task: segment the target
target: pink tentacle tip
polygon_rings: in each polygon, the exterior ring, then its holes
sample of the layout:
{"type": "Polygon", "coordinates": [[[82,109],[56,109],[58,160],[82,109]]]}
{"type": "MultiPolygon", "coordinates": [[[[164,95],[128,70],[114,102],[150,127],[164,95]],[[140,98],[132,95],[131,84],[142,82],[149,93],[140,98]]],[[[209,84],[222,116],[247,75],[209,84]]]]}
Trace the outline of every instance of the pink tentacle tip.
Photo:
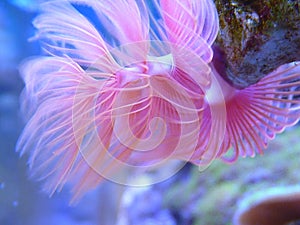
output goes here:
{"type": "Polygon", "coordinates": [[[223,93],[225,93],[228,98],[226,102],[227,119],[226,124],[226,133],[224,142],[231,142],[230,146],[221,148],[219,155],[226,162],[232,163],[236,161],[239,155],[243,157],[248,156],[253,157],[257,153],[262,154],[267,147],[268,141],[275,138],[276,134],[281,133],[288,127],[294,125],[299,121],[300,115],[300,101],[299,97],[300,91],[299,85],[300,83],[300,67],[298,61],[281,66],[271,73],[266,76],[257,83],[241,90],[237,90],[231,87],[223,89],[223,93]],[[229,158],[225,156],[229,149],[233,149],[233,153],[229,158]]]}
{"type": "Polygon", "coordinates": [[[123,174],[156,170],[160,168],[170,161],[181,160],[194,163],[204,168],[208,167],[217,157],[229,162],[235,162],[239,156],[253,156],[257,153],[262,153],[268,141],[287,127],[295,124],[299,119],[299,74],[300,66],[297,62],[281,66],[257,83],[242,90],[238,90],[229,85],[219,74],[214,64],[212,45],[219,29],[217,10],[212,0],[172,0],[152,0],[150,6],[148,1],[117,1],[64,0],[47,2],[34,23],[44,47],[47,51],[47,56],[37,58],[26,63],[22,68],[22,76],[26,86],[22,95],[23,109],[29,120],[18,142],[17,149],[22,153],[30,153],[30,166],[32,177],[45,182],[45,190],[51,194],[60,190],[66,184],[73,186],[73,201],[77,201],[84,193],[96,187],[105,179],[122,184],[137,186],[152,184],[166,179],[175,174],[184,164],[175,163],[171,170],[142,184],[123,174]],[[91,9],[94,13],[92,19],[76,6],[91,9]],[[232,159],[227,157],[228,149],[233,149],[232,159]]]}

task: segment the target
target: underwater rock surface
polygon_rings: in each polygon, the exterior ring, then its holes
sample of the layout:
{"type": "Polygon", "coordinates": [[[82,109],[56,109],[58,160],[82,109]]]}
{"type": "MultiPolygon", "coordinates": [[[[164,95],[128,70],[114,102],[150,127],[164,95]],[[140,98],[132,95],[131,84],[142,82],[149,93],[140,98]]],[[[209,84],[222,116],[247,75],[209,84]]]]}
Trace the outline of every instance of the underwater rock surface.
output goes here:
{"type": "Polygon", "coordinates": [[[220,21],[220,32],[217,41],[218,45],[222,52],[225,71],[221,74],[236,87],[243,88],[255,83],[263,77],[281,65],[286,63],[295,61],[300,59],[300,24],[299,1],[277,0],[268,0],[256,1],[250,0],[246,1],[226,0],[215,0],[219,15],[220,21]]]}

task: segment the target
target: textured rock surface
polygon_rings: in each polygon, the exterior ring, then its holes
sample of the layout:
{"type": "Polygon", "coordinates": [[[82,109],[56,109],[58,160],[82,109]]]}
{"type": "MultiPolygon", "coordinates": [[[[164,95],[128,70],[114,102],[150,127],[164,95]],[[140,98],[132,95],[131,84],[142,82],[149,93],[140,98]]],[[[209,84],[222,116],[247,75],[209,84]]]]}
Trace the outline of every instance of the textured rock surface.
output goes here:
{"type": "Polygon", "coordinates": [[[219,72],[235,86],[242,88],[254,83],[281,65],[293,61],[300,60],[300,25],[299,0],[292,1],[282,0],[270,0],[256,1],[250,0],[246,1],[224,0],[215,0],[218,10],[220,18],[220,32],[218,38],[217,43],[224,53],[223,63],[225,64],[225,70],[219,72]]]}

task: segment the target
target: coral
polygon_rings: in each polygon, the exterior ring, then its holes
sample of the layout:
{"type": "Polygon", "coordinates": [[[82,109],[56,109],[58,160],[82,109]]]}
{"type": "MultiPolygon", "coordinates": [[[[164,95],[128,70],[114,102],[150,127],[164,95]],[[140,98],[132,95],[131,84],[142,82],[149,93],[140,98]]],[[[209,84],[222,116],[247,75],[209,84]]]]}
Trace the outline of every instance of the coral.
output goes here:
{"type": "Polygon", "coordinates": [[[293,222],[300,221],[300,187],[296,186],[286,187],[283,186],[271,188],[258,192],[251,196],[249,196],[243,200],[241,204],[239,209],[235,215],[234,222],[235,225],[253,225],[257,224],[264,225],[285,225],[288,223],[293,222]]]}

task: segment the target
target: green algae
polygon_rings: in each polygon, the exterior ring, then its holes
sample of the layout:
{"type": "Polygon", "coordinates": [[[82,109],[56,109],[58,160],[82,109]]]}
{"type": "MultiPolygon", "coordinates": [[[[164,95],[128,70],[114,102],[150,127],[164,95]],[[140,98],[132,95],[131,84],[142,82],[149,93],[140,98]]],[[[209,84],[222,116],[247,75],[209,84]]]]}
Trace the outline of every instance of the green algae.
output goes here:
{"type": "Polygon", "coordinates": [[[195,225],[197,224],[201,225],[202,224],[213,224],[210,218],[214,218],[214,224],[223,224],[223,217],[227,217],[230,216],[228,213],[235,208],[233,204],[236,200],[236,197],[240,191],[240,187],[238,183],[230,182],[222,182],[214,187],[213,189],[205,194],[202,199],[198,201],[193,211],[193,216],[198,219],[195,220],[195,225]],[[215,212],[216,206],[221,210],[215,212]]]}

